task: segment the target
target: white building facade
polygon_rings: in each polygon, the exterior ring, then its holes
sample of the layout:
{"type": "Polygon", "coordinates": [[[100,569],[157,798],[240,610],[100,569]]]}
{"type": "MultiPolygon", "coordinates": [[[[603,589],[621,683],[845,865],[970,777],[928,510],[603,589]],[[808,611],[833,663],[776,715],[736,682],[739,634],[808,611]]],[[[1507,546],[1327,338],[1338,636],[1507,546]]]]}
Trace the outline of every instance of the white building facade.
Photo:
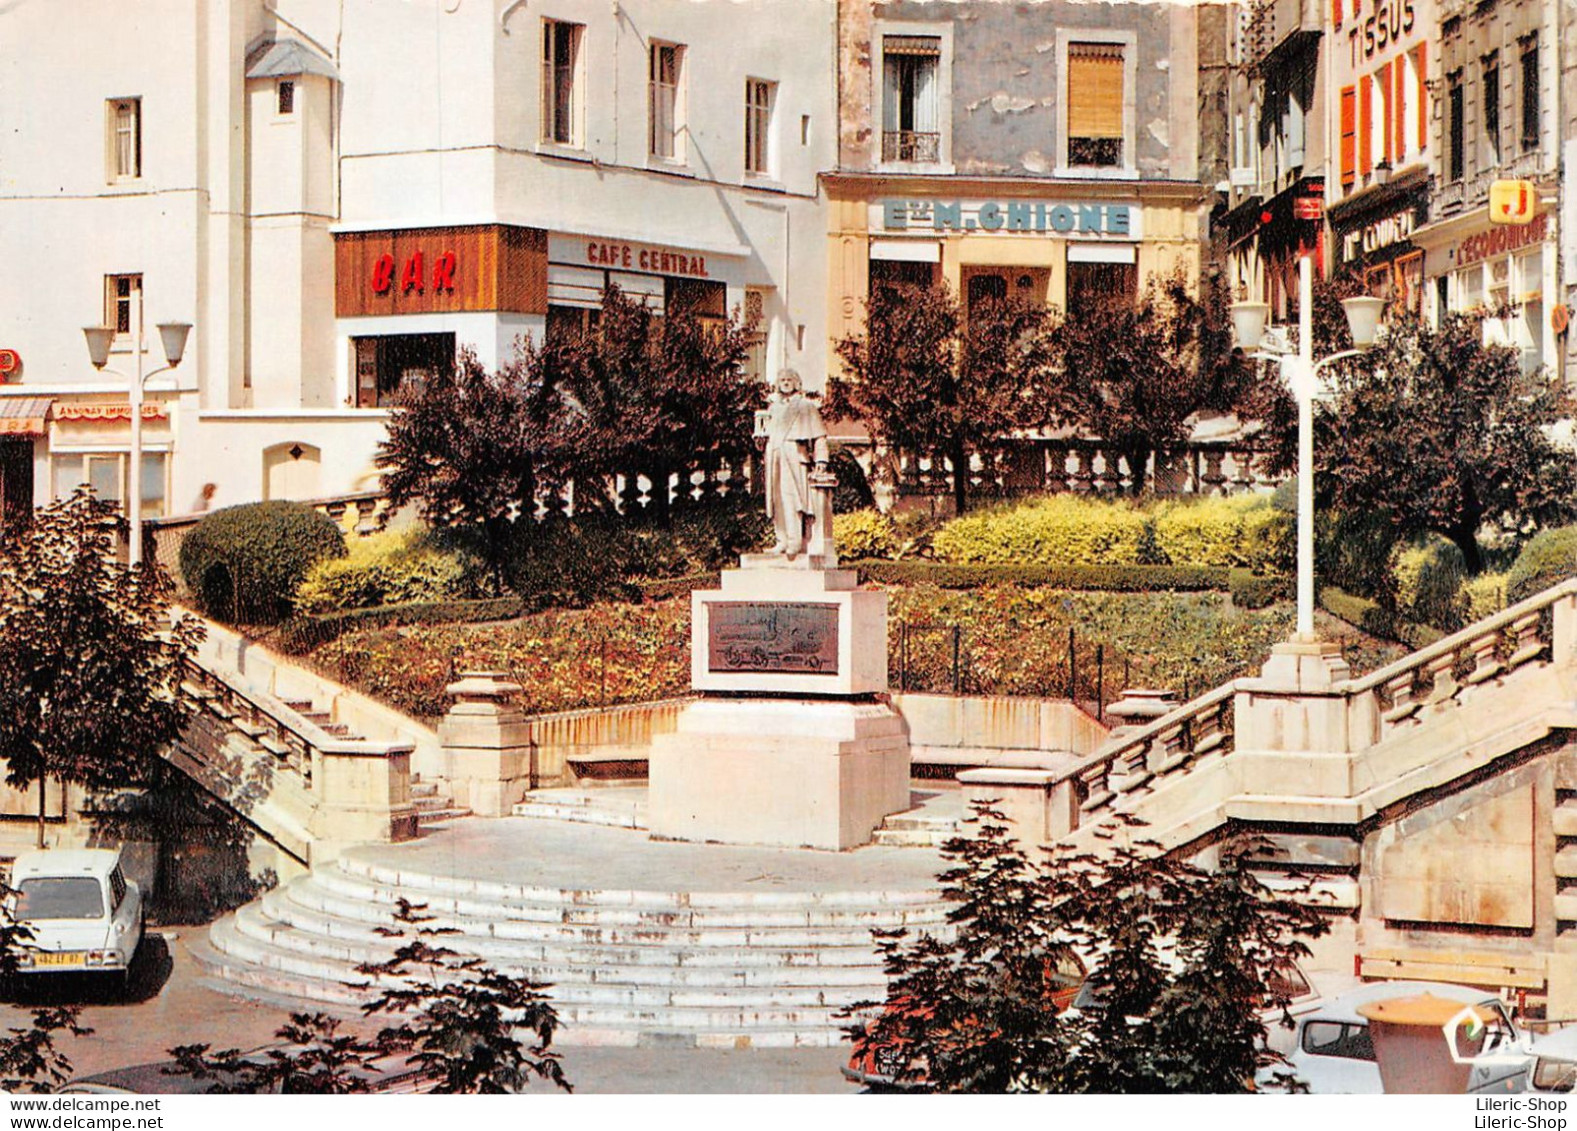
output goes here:
{"type": "Polygon", "coordinates": [[[52,0],[21,0],[0,12],[0,255],[14,269],[0,275],[0,496],[9,511],[66,493],[81,481],[118,500],[128,496],[133,319],[143,309],[146,372],[164,364],[154,324],[178,320],[194,326],[181,366],[148,379],[141,484],[145,516],[186,512],[208,482],[217,506],[265,498],[310,498],[366,488],[394,394],[470,347],[489,367],[509,360],[517,342],[586,326],[604,286],[612,282],[658,309],[721,318],[736,310],[759,319],[753,369],[763,378],[790,364],[817,383],[825,365],[824,215],[815,178],[836,159],[831,63],[835,20],[831,0],[545,0],[348,0],[335,6],[304,0],[73,0],[69,21],[52,0]],[[105,372],[92,369],[80,328],[100,323],[119,329],[105,372]]]}

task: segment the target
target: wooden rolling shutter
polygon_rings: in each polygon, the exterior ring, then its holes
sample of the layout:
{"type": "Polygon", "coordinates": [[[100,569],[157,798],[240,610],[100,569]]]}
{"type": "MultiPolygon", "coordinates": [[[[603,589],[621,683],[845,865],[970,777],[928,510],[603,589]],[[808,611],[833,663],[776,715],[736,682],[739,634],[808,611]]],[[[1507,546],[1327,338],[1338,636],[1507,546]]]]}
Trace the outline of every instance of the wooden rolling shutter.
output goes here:
{"type": "Polygon", "coordinates": [[[1123,46],[1119,44],[1085,43],[1070,43],[1068,49],[1067,95],[1068,99],[1068,137],[1123,139],[1123,88],[1124,66],[1123,46]]]}
{"type": "Polygon", "coordinates": [[[1373,105],[1373,86],[1369,77],[1364,77],[1359,84],[1357,147],[1358,151],[1358,171],[1365,176],[1371,172],[1373,164],[1371,148],[1373,105]]]}
{"type": "Polygon", "coordinates": [[[1350,188],[1355,180],[1356,132],[1356,103],[1355,88],[1350,86],[1341,91],[1340,99],[1341,111],[1341,138],[1340,149],[1341,171],[1341,183],[1344,188],[1350,188]]]}
{"type": "Polygon", "coordinates": [[[1426,51],[1427,42],[1421,42],[1416,49],[1417,105],[1418,143],[1420,152],[1427,152],[1428,126],[1426,51]]]}
{"type": "Polygon", "coordinates": [[[1394,131],[1392,75],[1392,64],[1388,63],[1379,69],[1377,85],[1379,86],[1382,108],[1382,160],[1388,163],[1393,163],[1394,145],[1394,131]]]}
{"type": "Polygon", "coordinates": [[[1405,58],[1399,58],[1394,64],[1393,136],[1394,140],[1395,164],[1402,165],[1407,153],[1407,139],[1406,135],[1407,77],[1408,70],[1405,58]]]}

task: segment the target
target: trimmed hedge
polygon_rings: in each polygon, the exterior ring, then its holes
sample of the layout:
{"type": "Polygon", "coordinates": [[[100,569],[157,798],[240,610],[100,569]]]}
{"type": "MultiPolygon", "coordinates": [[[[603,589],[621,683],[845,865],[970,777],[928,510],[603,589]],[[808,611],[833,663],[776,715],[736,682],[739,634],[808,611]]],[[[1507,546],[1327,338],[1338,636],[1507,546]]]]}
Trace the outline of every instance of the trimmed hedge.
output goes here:
{"type": "Polygon", "coordinates": [[[1514,604],[1558,583],[1577,573],[1577,525],[1539,531],[1523,548],[1506,577],[1506,602],[1514,604]]]}
{"type": "Polygon", "coordinates": [[[1398,641],[1415,650],[1426,647],[1444,638],[1446,634],[1434,628],[1405,621],[1382,608],[1377,602],[1348,593],[1333,586],[1326,586],[1319,590],[1318,603],[1330,614],[1374,636],[1398,641]]]}
{"type": "Polygon", "coordinates": [[[716,571],[689,574],[679,577],[651,579],[637,582],[636,586],[644,600],[657,601],[680,597],[688,597],[694,590],[714,590],[720,587],[720,573],[716,571]]]}
{"type": "Polygon", "coordinates": [[[981,511],[951,521],[933,536],[931,545],[938,560],[953,563],[1072,565],[1121,565],[1142,561],[1150,526],[1145,514],[1125,501],[1103,501],[1065,494],[1038,499],[1033,502],[981,511]]]}
{"type": "Polygon", "coordinates": [[[1396,582],[1397,607],[1409,620],[1453,632],[1462,627],[1465,599],[1460,592],[1468,576],[1462,552],[1456,545],[1437,535],[1431,535],[1418,544],[1402,548],[1395,553],[1393,571],[1396,582]]]}
{"type": "Polygon", "coordinates": [[[322,560],[313,565],[297,591],[295,603],[297,612],[313,614],[395,605],[449,601],[474,596],[473,577],[480,564],[469,562],[458,553],[438,547],[423,530],[386,531],[353,540],[345,556],[322,560]]]}
{"type": "Polygon", "coordinates": [[[1282,575],[1260,575],[1246,569],[1231,569],[1228,574],[1228,589],[1233,606],[1245,609],[1261,609],[1279,601],[1292,599],[1294,592],[1294,578],[1282,575]]]}
{"type": "Polygon", "coordinates": [[[1152,516],[1156,545],[1169,562],[1244,567],[1260,572],[1276,569],[1290,570],[1294,563],[1295,524],[1292,516],[1275,508],[1269,495],[1241,495],[1159,503],[1152,516]]]}
{"type": "Polygon", "coordinates": [[[956,564],[922,561],[860,561],[844,564],[859,571],[866,580],[889,585],[929,584],[944,589],[967,589],[996,584],[1121,592],[1194,591],[1223,590],[1229,588],[1229,571],[1221,567],[1209,566],[956,564]]]}
{"type": "Polygon", "coordinates": [[[528,613],[527,602],[516,596],[434,602],[417,602],[353,610],[318,616],[299,616],[281,624],[269,642],[279,651],[293,655],[304,655],[334,641],[347,632],[401,625],[436,625],[511,620],[528,613]]]}
{"type": "Polygon", "coordinates": [[[280,500],[223,508],[204,517],[182,540],[178,559],[182,575],[200,610],[218,619],[249,624],[275,623],[291,613],[295,593],[311,567],[322,559],[344,556],[346,549],[343,533],[330,518],[301,503],[280,500]]]}
{"type": "Polygon", "coordinates": [[[833,525],[835,541],[840,553],[852,559],[891,559],[896,557],[900,548],[900,539],[892,518],[872,508],[866,508],[846,514],[834,514],[833,525]]]}

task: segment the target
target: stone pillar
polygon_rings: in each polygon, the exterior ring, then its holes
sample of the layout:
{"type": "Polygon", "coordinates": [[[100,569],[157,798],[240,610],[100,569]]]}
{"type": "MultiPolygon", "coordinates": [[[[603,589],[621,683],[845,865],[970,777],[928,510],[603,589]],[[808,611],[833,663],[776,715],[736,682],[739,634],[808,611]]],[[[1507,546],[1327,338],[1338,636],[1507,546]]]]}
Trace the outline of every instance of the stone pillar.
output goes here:
{"type": "Polygon", "coordinates": [[[351,740],[325,743],[314,751],[312,789],[319,801],[312,818],[312,864],[337,857],[345,846],[361,843],[388,843],[413,839],[418,833],[417,815],[410,793],[410,758],[413,747],[411,743],[381,743],[351,740]]]}
{"type": "Polygon", "coordinates": [[[438,727],[445,773],[457,804],[463,805],[479,816],[507,816],[532,786],[532,750],[530,724],[512,700],[523,688],[509,680],[505,672],[467,672],[445,689],[456,701],[438,727]]]}

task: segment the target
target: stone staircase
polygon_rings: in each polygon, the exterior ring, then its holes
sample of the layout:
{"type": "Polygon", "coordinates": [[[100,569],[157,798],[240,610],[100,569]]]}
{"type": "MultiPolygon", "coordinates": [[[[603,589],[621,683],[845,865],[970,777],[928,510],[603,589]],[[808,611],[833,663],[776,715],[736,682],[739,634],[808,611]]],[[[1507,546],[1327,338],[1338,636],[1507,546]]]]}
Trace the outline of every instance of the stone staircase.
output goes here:
{"type": "MultiPolygon", "coordinates": [[[[410,799],[415,808],[419,828],[424,829],[470,815],[470,810],[456,805],[451,795],[437,782],[422,780],[419,774],[413,773],[410,784],[410,799]]],[[[313,701],[304,699],[286,699],[285,705],[328,735],[347,741],[365,741],[367,737],[353,730],[350,724],[333,721],[331,711],[315,705],[313,701]]]]}
{"type": "Polygon", "coordinates": [[[885,998],[885,979],[870,930],[905,927],[946,933],[946,909],[935,891],[823,891],[689,892],[630,890],[570,890],[459,878],[380,863],[353,850],[218,921],[194,952],[207,973],[253,993],[352,1009],[372,996],[356,965],[386,958],[394,945],[377,931],[394,925],[392,909],[401,896],[426,905],[432,927],[452,929],[443,944],[516,975],[547,983],[563,1024],[562,1043],[636,1046],[657,1043],[726,1048],[836,1045],[842,1040],[843,1010],[857,1002],[885,998]]]}
{"type": "Polygon", "coordinates": [[[514,816],[632,829],[648,828],[646,790],[642,787],[606,787],[589,789],[551,788],[532,791],[511,809],[514,816]]]}

